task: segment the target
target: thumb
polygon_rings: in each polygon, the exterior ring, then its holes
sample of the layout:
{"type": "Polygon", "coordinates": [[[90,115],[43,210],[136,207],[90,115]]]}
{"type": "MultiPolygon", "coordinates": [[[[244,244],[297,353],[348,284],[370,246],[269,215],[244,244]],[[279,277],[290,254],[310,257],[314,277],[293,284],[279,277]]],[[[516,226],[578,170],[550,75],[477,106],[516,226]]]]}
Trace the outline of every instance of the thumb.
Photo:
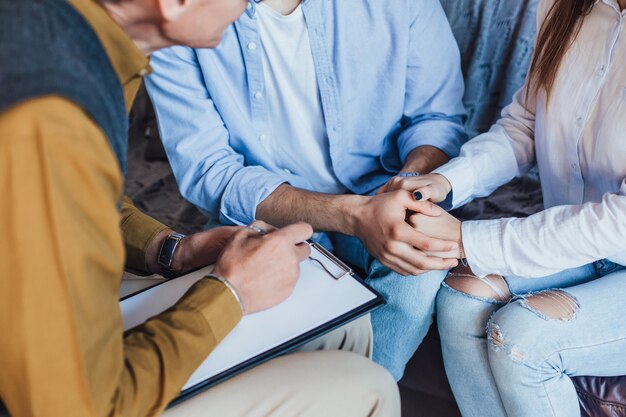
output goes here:
{"type": "Polygon", "coordinates": [[[438,206],[430,201],[416,201],[412,198],[406,203],[406,208],[414,212],[423,214],[428,216],[435,217],[439,216],[443,213],[443,209],[438,206]]]}

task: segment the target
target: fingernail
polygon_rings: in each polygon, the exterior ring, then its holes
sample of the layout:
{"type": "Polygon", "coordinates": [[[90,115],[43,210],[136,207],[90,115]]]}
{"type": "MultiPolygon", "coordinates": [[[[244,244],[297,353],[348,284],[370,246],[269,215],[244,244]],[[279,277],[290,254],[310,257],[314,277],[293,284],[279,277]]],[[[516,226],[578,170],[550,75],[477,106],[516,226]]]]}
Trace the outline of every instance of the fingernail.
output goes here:
{"type": "Polygon", "coordinates": [[[423,196],[422,193],[417,191],[413,193],[415,200],[419,201],[421,200],[423,196]]]}

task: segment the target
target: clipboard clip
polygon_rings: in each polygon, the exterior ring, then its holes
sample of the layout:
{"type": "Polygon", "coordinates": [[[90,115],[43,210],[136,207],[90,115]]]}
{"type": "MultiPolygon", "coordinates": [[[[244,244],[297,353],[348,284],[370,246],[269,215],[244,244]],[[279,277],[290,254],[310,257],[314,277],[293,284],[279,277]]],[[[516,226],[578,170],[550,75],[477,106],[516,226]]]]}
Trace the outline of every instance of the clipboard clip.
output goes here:
{"type": "Polygon", "coordinates": [[[309,259],[317,264],[329,275],[334,279],[337,280],[349,275],[353,275],[353,270],[347,265],[333,254],[325,248],[316,242],[309,239],[305,242],[312,248],[313,248],[339,269],[339,273],[334,273],[320,260],[311,255],[309,259]]]}
{"type": "MultiPolygon", "coordinates": [[[[354,274],[353,270],[346,264],[329,251],[322,246],[310,239],[306,239],[306,243],[318,252],[339,269],[339,273],[337,274],[333,273],[321,260],[309,255],[308,259],[320,266],[324,271],[334,279],[338,280],[346,276],[354,274]]],[[[247,226],[249,228],[262,235],[268,234],[267,230],[252,224],[247,226]]]]}

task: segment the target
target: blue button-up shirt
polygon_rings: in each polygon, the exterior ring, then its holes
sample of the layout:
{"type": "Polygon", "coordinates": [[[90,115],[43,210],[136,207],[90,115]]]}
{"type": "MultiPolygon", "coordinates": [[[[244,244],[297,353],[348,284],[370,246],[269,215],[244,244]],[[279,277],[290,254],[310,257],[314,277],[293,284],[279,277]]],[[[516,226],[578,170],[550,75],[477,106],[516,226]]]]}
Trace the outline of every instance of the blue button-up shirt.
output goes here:
{"type": "MultiPolygon", "coordinates": [[[[307,25],[329,143],[332,166],[339,181],[353,193],[367,193],[382,185],[399,170],[410,152],[418,146],[429,145],[437,147],[452,157],[457,155],[466,135],[464,130],[463,85],[458,48],[438,0],[303,0],[302,7],[307,25]]],[[[278,167],[262,142],[263,135],[269,130],[261,50],[262,45],[255,16],[255,3],[250,3],[245,13],[226,30],[219,46],[214,49],[197,49],[174,47],[155,53],[151,62],[155,72],[146,82],[156,110],[162,139],[183,196],[208,214],[224,223],[247,224],[255,218],[256,207],[285,181],[298,188],[316,191],[312,180],[278,167]]]]}

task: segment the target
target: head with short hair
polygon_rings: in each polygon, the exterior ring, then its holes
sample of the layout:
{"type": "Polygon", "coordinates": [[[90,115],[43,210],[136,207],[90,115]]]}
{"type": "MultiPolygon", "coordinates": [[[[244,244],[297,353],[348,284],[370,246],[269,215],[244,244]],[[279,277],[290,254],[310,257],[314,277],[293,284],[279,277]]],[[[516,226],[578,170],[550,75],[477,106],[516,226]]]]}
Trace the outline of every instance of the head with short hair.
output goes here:
{"type": "Polygon", "coordinates": [[[183,45],[198,48],[212,48],[218,45],[225,29],[243,13],[247,4],[247,0],[100,0],[105,8],[127,33],[143,50],[150,51],[173,45],[183,45]]]}

